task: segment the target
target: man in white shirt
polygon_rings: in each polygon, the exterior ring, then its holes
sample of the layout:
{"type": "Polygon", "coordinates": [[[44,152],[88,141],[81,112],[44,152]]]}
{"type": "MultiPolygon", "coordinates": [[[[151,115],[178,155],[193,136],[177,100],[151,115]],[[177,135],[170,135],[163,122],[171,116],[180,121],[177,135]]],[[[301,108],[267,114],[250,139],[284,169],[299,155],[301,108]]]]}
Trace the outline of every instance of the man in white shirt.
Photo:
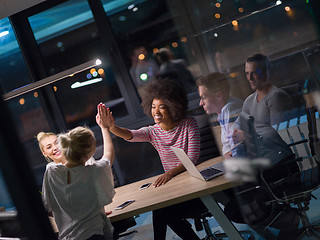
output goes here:
{"type": "Polygon", "coordinates": [[[201,77],[197,79],[198,93],[199,91],[200,101],[199,105],[203,107],[207,114],[211,114],[215,113],[218,114],[218,120],[220,124],[221,128],[222,153],[225,159],[235,155],[236,153],[235,145],[232,138],[233,130],[233,123],[240,113],[242,108],[243,101],[238,98],[229,96],[230,88],[227,77],[217,71],[201,77]]]}

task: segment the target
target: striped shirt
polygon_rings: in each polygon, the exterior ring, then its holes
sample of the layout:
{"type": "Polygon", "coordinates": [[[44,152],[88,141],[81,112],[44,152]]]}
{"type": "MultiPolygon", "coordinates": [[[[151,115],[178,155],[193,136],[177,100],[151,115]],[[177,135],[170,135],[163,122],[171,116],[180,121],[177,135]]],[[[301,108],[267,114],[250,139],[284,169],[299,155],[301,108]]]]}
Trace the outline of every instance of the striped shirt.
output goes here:
{"type": "Polygon", "coordinates": [[[177,147],[183,149],[192,161],[196,163],[199,157],[200,151],[200,135],[198,126],[195,118],[189,116],[179,122],[177,126],[172,129],[168,131],[163,130],[157,123],[151,126],[143,127],[137,130],[130,130],[132,134],[133,138],[127,141],[134,142],[150,142],[158,152],[165,172],[170,170],[177,166],[181,163],[174,153],[170,147],[172,146],[177,147]]]}

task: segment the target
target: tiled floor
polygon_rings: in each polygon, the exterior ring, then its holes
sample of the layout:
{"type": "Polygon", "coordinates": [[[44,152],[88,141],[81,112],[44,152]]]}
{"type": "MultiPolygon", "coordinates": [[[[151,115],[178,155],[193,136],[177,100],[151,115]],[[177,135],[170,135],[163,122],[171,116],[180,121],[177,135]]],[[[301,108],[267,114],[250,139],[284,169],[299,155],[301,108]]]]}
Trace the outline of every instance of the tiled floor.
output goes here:
{"type": "MultiPolygon", "coordinates": [[[[152,223],[152,215],[150,211],[146,213],[142,214],[137,217],[136,218],[137,225],[127,231],[136,230],[138,232],[119,238],[122,240],[153,240],[152,223]]],[[[320,188],[314,192],[314,196],[319,199],[312,199],[310,206],[310,210],[308,211],[308,215],[311,222],[320,221],[320,188]]],[[[217,223],[214,218],[210,218],[209,221],[210,226],[213,232],[224,232],[217,223]]],[[[167,240],[176,240],[181,239],[168,227],[167,234],[167,240]]],[[[247,225],[241,224],[236,224],[237,230],[244,230],[251,229],[247,225]]],[[[200,238],[205,238],[205,231],[203,230],[197,233],[200,238]]],[[[256,240],[262,240],[264,239],[257,234],[253,234],[256,240]]],[[[302,240],[315,239],[310,237],[306,237],[302,240]]],[[[249,235],[244,235],[245,239],[248,239],[249,235]]],[[[189,222],[193,223],[192,221],[189,222]]]]}

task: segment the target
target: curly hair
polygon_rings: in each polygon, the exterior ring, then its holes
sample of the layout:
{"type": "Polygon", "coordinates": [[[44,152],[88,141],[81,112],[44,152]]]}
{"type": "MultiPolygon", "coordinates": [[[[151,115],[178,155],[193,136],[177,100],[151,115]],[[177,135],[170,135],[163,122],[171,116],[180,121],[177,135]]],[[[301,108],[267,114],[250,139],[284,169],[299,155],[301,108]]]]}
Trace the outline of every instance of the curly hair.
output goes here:
{"type": "Polygon", "coordinates": [[[144,86],[146,95],[141,95],[142,101],[141,105],[146,115],[152,117],[151,113],[152,103],[154,99],[158,99],[163,101],[168,109],[170,114],[173,121],[179,121],[185,118],[187,114],[188,100],[186,92],[183,86],[174,80],[169,78],[164,78],[158,77],[154,79],[148,84],[144,86]]]}

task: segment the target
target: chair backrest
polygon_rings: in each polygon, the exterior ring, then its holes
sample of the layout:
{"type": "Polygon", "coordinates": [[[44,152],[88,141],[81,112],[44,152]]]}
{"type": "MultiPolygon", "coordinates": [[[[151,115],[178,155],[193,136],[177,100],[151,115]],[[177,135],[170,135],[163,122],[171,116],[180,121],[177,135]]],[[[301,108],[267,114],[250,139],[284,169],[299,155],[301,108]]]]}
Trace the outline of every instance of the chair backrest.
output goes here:
{"type": "Polygon", "coordinates": [[[292,101],[290,111],[286,114],[288,115],[288,119],[291,119],[295,117],[298,117],[305,114],[305,110],[306,102],[303,95],[303,87],[301,83],[295,83],[297,84],[288,85],[280,88],[283,90],[290,96],[292,101]]]}
{"type": "Polygon", "coordinates": [[[317,117],[315,117],[320,115],[315,113],[317,113],[317,110],[315,106],[311,106],[306,108],[306,112],[308,124],[308,129],[309,135],[308,133],[309,140],[309,144],[312,156],[313,155],[314,157],[314,155],[319,153],[319,140],[317,128],[317,117]]]}
{"type": "Polygon", "coordinates": [[[247,153],[247,157],[251,159],[259,157],[259,151],[258,147],[259,143],[259,135],[256,133],[254,125],[254,117],[247,114],[248,113],[241,112],[239,121],[240,129],[244,132],[246,149],[247,153]]]}
{"type": "Polygon", "coordinates": [[[215,138],[215,137],[211,128],[209,120],[207,115],[203,114],[199,115],[194,116],[197,121],[200,133],[200,154],[198,162],[197,161],[198,164],[205,161],[215,157],[219,156],[220,154],[215,138]]]}

